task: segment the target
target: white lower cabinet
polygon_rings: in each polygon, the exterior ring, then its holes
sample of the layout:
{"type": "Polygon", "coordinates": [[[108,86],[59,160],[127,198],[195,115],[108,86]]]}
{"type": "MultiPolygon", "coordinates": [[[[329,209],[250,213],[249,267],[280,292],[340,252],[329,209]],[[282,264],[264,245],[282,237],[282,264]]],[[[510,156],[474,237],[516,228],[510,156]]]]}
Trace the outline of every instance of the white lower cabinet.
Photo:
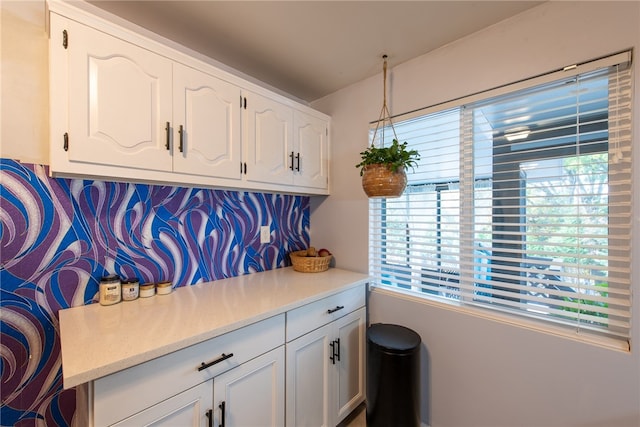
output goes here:
{"type": "Polygon", "coordinates": [[[365,381],[366,319],[365,309],[362,308],[334,322],[334,328],[339,356],[335,362],[336,380],[335,390],[337,401],[334,401],[334,412],[338,415],[335,424],[341,421],[355,409],[365,399],[365,381]]]}
{"type": "Polygon", "coordinates": [[[330,344],[333,340],[330,333],[333,325],[326,325],[307,334],[287,344],[287,426],[331,426],[331,421],[329,415],[329,402],[330,398],[329,371],[331,367],[327,361],[331,355],[330,350],[330,344]]]}
{"type": "Polygon", "coordinates": [[[275,426],[284,426],[284,345],[241,365],[214,378],[176,395],[113,425],[119,427],[138,427],[143,426],[166,427],[205,427],[213,425],[222,427],[275,426]]]}
{"type": "Polygon", "coordinates": [[[285,370],[285,360],[284,345],[274,350],[221,375],[213,380],[214,411],[213,425],[226,427],[275,426],[284,426],[285,370]]]}
{"type": "Polygon", "coordinates": [[[287,358],[286,387],[286,425],[290,427],[299,426],[335,426],[357,407],[365,398],[365,371],[364,367],[365,355],[365,326],[364,289],[354,289],[306,306],[288,313],[286,354],[287,358]],[[297,334],[305,330],[299,322],[306,323],[309,332],[299,336],[297,334]]]}
{"type": "Polygon", "coordinates": [[[226,426],[265,425],[284,425],[284,373],[285,314],[280,314],[163,356],[95,380],[78,388],[77,409],[74,424],[78,426],[138,426],[147,425],[162,426],[221,425],[222,413],[219,407],[224,401],[226,426]],[[248,422],[248,416],[260,421],[254,424],[248,422]],[[208,416],[219,420],[214,424],[209,423],[208,416]]]}
{"type": "Polygon", "coordinates": [[[176,395],[113,425],[119,427],[131,427],[150,426],[159,427],[163,426],[170,427],[178,426],[187,427],[206,427],[210,425],[208,418],[212,416],[211,403],[211,396],[213,384],[213,379],[176,395]]]}
{"type": "Polygon", "coordinates": [[[294,309],[103,377],[77,387],[77,408],[73,424],[77,426],[136,426],[218,426],[222,427],[281,426],[335,426],[364,400],[365,314],[365,287],[360,285],[294,309]]]}

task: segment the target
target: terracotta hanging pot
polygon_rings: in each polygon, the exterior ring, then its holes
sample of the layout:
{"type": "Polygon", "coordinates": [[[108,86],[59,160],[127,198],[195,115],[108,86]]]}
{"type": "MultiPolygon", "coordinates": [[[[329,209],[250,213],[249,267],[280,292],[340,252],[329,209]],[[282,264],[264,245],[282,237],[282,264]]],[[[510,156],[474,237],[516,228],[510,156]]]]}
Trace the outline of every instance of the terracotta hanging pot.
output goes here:
{"type": "Polygon", "coordinates": [[[399,197],[403,192],[407,183],[407,179],[405,170],[401,169],[394,171],[390,170],[385,164],[372,164],[364,166],[362,178],[362,187],[369,198],[378,197],[388,197],[386,198],[399,197]]]}

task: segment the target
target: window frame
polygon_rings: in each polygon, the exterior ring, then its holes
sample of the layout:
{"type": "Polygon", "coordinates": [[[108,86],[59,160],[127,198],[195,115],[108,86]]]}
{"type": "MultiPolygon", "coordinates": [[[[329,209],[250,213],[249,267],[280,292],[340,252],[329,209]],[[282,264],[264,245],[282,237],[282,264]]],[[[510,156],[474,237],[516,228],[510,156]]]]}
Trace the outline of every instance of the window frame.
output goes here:
{"type": "MultiPolygon", "coordinates": [[[[461,108],[461,122],[470,118],[465,116],[465,106],[485,99],[489,99],[506,93],[515,92],[539,85],[545,82],[552,82],[557,79],[567,78],[567,71],[570,75],[577,76],[590,71],[620,63],[630,63],[631,52],[623,52],[618,54],[559,70],[516,83],[435,106],[394,117],[396,121],[400,120],[410,120],[455,108],[461,108]]],[[[444,271],[440,257],[440,249],[438,251],[435,272],[448,283],[453,284],[440,291],[449,295],[458,295],[458,298],[450,297],[444,303],[470,307],[480,306],[484,309],[487,303],[476,304],[473,300],[476,292],[484,292],[474,283],[460,283],[463,279],[468,281],[468,276],[464,279],[460,269],[456,280],[455,272],[444,271]],[[456,293],[451,291],[457,289],[456,293]]],[[[374,282],[374,286],[380,285],[393,289],[391,276],[406,275],[408,270],[413,277],[414,272],[410,265],[410,247],[408,242],[406,248],[406,271],[401,264],[387,262],[388,257],[385,234],[381,239],[381,247],[374,249],[370,248],[370,272],[373,277],[377,277],[374,257],[379,256],[381,260],[379,275],[380,279],[378,283],[374,282]],[[385,270],[389,276],[385,278],[385,270]]],[[[536,160],[544,160],[548,158],[556,158],[559,153],[564,154],[563,159],[566,155],[578,151],[573,143],[561,143],[556,146],[552,146],[547,157],[534,156],[536,160]]],[[[525,152],[520,153],[516,152],[509,154],[518,162],[506,162],[511,166],[506,171],[512,174],[521,174],[520,168],[523,163],[533,160],[531,155],[525,152]]],[[[381,210],[380,221],[386,222],[386,200],[371,200],[370,205],[370,233],[376,233],[371,224],[376,222],[376,214],[371,215],[372,209],[381,210]],[[374,203],[383,205],[383,207],[372,208],[374,203]]],[[[592,141],[585,145],[586,151],[579,154],[592,152],[601,153],[610,153],[609,146],[610,134],[606,140],[592,141]]],[[[452,183],[443,181],[431,183],[438,199],[442,193],[452,183]]],[[[463,265],[463,258],[466,258],[466,265],[474,265],[474,271],[471,275],[475,279],[475,254],[468,254],[459,253],[461,265],[463,265]]],[[[522,191],[522,187],[518,188],[512,188],[516,202],[510,206],[518,207],[523,205],[521,194],[515,194],[522,191]]],[[[465,192],[462,188],[467,187],[475,188],[476,182],[465,182],[461,176],[459,184],[461,188],[461,195],[465,192]]],[[[439,249],[442,243],[440,237],[441,221],[436,221],[437,233],[436,244],[439,249]]],[[[400,291],[409,292],[414,287],[396,283],[395,288],[400,291]]],[[[460,238],[468,238],[468,234],[473,234],[473,230],[466,230],[460,229],[460,238]]],[[[460,143],[460,166],[462,170],[464,161],[463,157],[464,147],[460,143]]],[[[530,263],[530,268],[533,272],[543,264],[538,263],[530,263]]],[[[527,264],[523,249],[519,264],[527,264]]],[[[602,331],[595,331],[596,341],[602,339],[602,331]]],[[[426,294],[435,293],[435,289],[428,290],[422,287],[421,291],[426,294]]],[[[494,138],[492,145],[492,150],[496,150],[498,138],[494,138]]],[[[553,325],[542,324],[543,329],[555,329],[553,325]]],[[[625,341],[627,350],[629,347],[629,334],[627,331],[625,341]]],[[[440,204],[436,203],[436,216],[440,215],[440,204]]],[[[495,242],[495,231],[493,226],[491,240],[495,242]]],[[[425,274],[425,268],[422,266],[421,281],[425,274]]],[[[590,334],[588,338],[580,337],[587,341],[594,339],[590,334]]],[[[495,181],[495,172],[492,172],[490,179],[495,181]]],[[[491,264],[491,270],[495,271],[495,264],[491,264]]],[[[613,338],[616,343],[620,342],[620,338],[613,338]]],[[[519,222],[515,225],[520,228],[523,223],[519,222]]],[[[524,182],[519,178],[512,182],[524,182]]],[[[461,199],[460,206],[464,205],[465,201],[461,199]]],[[[605,127],[610,133],[610,127],[605,127]]],[[[377,122],[372,122],[373,127],[377,122]]],[[[406,226],[409,231],[408,221],[406,226]]],[[[374,237],[370,234],[370,240],[374,237]]],[[[492,251],[496,248],[492,245],[492,251]]]]}

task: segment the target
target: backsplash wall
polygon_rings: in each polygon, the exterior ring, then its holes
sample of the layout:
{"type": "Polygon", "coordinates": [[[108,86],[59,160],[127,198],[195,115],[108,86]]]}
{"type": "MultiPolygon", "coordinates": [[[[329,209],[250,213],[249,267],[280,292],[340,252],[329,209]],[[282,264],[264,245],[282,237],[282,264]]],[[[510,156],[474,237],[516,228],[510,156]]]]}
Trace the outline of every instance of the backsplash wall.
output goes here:
{"type": "Polygon", "coordinates": [[[0,159],[0,313],[1,395],[0,422],[2,426],[69,425],[75,410],[75,390],[63,391],[57,314],[59,309],[91,303],[97,294],[99,278],[108,273],[116,273],[123,277],[137,277],[141,282],[171,280],[176,287],[288,266],[287,252],[309,246],[309,197],[72,179],[49,178],[47,166],[24,164],[8,159],[0,159]],[[260,244],[260,228],[263,224],[271,226],[271,244],[260,244]]]}

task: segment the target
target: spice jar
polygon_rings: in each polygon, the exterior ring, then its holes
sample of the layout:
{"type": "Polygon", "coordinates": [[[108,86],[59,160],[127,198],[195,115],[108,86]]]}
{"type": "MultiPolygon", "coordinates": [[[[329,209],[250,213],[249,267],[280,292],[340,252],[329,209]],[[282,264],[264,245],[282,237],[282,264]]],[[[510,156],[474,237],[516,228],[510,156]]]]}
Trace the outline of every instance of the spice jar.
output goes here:
{"type": "Polygon", "coordinates": [[[120,302],[122,297],[121,294],[121,283],[120,279],[118,275],[112,274],[101,278],[99,286],[99,303],[105,306],[112,305],[120,302]]]}
{"type": "Polygon", "coordinates": [[[166,282],[161,282],[157,283],[156,287],[156,291],[158,295],[163,295],[170,294],[172,291],[172,282],[168,281],[164,281],[166,282]]]}
{"type": "Polygon", "coordinates": [[[139,282],[137,278],[130,278],[122,281],[121,283],[122,299],[125,301],[131,301],[137,299],[139,295],[139,282]]]}
{"type": "Polygon", "coordinates": [[[149,282],[150,283],[146,283],[139,285],[139,295],[142,299],[143,298],[151,297],[155,295],[155,283],[149,282]]]}

